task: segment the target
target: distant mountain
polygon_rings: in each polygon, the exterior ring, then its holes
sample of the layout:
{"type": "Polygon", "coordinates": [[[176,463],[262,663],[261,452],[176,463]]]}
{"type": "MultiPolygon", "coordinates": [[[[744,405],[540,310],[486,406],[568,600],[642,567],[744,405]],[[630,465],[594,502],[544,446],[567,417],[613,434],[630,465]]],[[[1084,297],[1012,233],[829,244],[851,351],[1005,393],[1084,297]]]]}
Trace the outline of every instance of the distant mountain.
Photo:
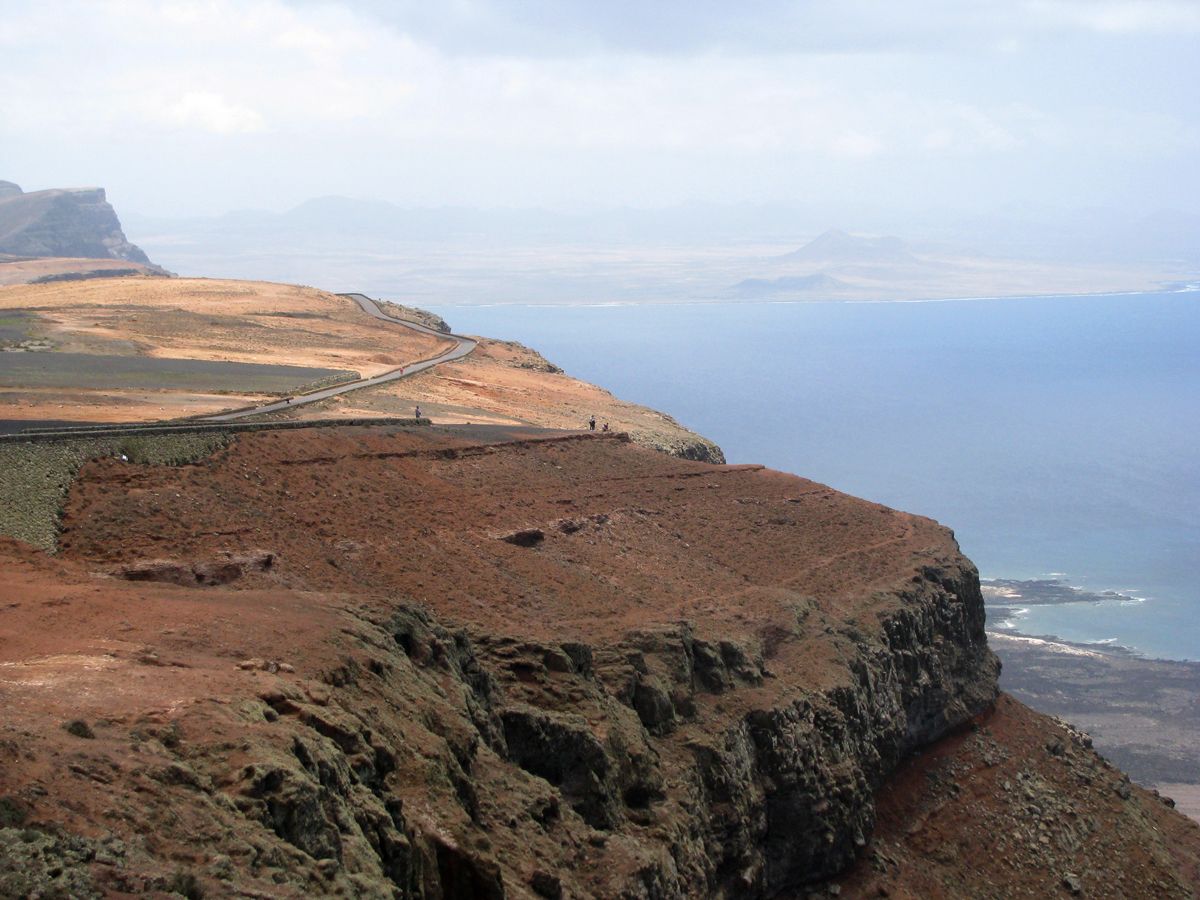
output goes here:
{"type": "Polygon", "coordinates": [[[793,262],[847,264],[916,262],[915,258],[906,243],[899,238],[887,236],[877,237],[865,237],[852,235],[836,229],[830,229],[796,251],[777,257],[778,261],[793,262]]]}
{"type": "Polygon", "coordinates": [[[810,275],[802,276],[785,276],[771,279],[761,278],[747,278],[733,286],[733,292],[739,296],[749,298],[763,298],[792,293],[823,291],[827,292],[834,291],[847,287],[846,283],[821,272],[810,275]]]}
{"type": "Polygon", "coordinates": [[[107,201],[103,188],[53,189],[26,193],[13,182],[0,181],[0,254],[18,257],[57,257],[115,259],[145,264],[151,263],[145,253],[127,240],[113,207],[107,201]]]}
{"type": "Polygon", "coordinates": [[[126,214],[123,218],[128,232],[137,236],[144,247],[190,245],[262,252],[303,247],[323,250],[333,247],[363,248],[367,240],[386,250],[396,242],[447,242],[495,245],[631,243],[725,243],[749,241],[776,242],[816,224],[796,210],[780,207],[694,203],[663,209],[608,208],[568,212],[537,208],[485,208],[458,206],[411,207],[378,200],[323,195],[284,211],[244,210],[216,216],[180,218],[126,214]]]}

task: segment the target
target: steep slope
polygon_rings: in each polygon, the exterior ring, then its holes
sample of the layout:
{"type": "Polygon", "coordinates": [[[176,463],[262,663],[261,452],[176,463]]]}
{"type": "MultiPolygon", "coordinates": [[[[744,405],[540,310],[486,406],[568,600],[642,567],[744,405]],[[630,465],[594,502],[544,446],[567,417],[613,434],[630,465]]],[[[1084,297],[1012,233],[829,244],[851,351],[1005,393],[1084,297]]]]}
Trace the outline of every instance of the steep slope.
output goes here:
{"type": "Polygon", "coordinates": [[[1171,802],[1131,784],[1127,776],[1092,751],[1089,737],[1068,726],[1035,712],[1005,694],[994,708],[963,730],[904,763],[877,798],[877,826],[870,849],[840,881],[844,897],[944,898],[1149,897],[1194,897],[1200,880],[1200,826],[1173,811],[1171,802]]]}
{"type": "Polygon", "coordinates": [[[116,214],[102,188],[53,189],[26,193],[12,182],[0,182],[0,253],[20,257],[112,258],[149,265],[147,254],[126,239],[116,214]]]}
{"type": "MultiPolygon", "coordinates": [[[[85,803],[69,769],[42,782],[47,799],[17,782],[4,785],[39,821],[67,821],[77,833],[113,830],[127,846],[137,841],[120,809],[149,808],[145,867],[166,863],[201,828],[234,863],[235,880],[256,877],[244,847],[260,842],[286,883],[361,878],[377,884],[471,884],[474,895],[527,892],[537,865],[581,895],[769,894],[839,869],[871,832],[873,789],[903,754],[969,717],[995,697],[995,663],[985,646],[974,572],[937,525],[766,470],[690,463],[601,436],[481,443],[477,434],[360,430],[244,435],[205,466],[133,467],[106,459],[84,468],[64,520],[62,607],[22,590],[18,613],[83,616],[89,629],[68,641],[49,621],[12,630],[5,689],[11,734],[40,734],[35,759],[80,746],[45,721],[81,718],[99,735],[77,766],[108,778],[85,803]],[[270,561],[243,575],[244,590],[94,582],[83,569],[198,583],[224,581],[241,558],[270,561]],[[256,657],[285,661],[293,672],[237,665],[256,657]],[[166,785],[155,800],[132,788],[146,778],[166,785]],[[135,730],[147,736],[140,760],[128,755],[135,730]],[[445,870],[435,877],[417,859],[423,852],[445,870]]],[[[8,772],[34,775],[41,767],[16,760],[8,772]]]]}
{"type": "MultiPolygon", "coordinates": [[[[929,777],[888,781],[907,754],[951,734],[934,754],[953,753],[956,728],[987,712],[996,695],[996,662],[983,641],[983,608],[974,569],[939,525],[765,469],[693,463],[635,447],[615,435],[547,437],[526,429],[332,428],[241,436],[204,463],[167,468],[100,459],[83,468],[66,508],[59,560],[0,546],[2,606],[0,811],[16,827],[0,830],[0,886],[66,884],[77,897],[91,890],[176,890],[189,896],[661,897],[790,895],[880,851],[910,869],[907,883],[888,861],[891,888],[916,896],[925,876],[893,810],[930,803],[929,777]]],[[[1047,858],[1025,855],[1030,884],[1053,884],[1087,865],[1089,895],[1105,896],[1103,878],[1151,878],[1162,896],[1182,896],[1200,845],[1178,816],[1124,784],[1074,744],[1046,756],[1064,771],[1083,816],[1115,797],[1126,812],[1097,823],[1121,828],[1119,845],[1087,833],[1047,858]],[[1136,869],[1107,850],[1138,851],[1136,869]]],[[[1022,722],[1024,745],[1001,734],[983,750],[1009,766],[1032,745],[1071,741],[1041,717],[999,707],[1022,722]]],[[[1016,832],[1026,810],[981,792],[977,806],[961,805],[965,826],[1016,832]]],[[[946,856],[943,875],[982,887],[969,860],[946,856]]],[[[851,869],[846,889],[880,887],[851,869]]]]}

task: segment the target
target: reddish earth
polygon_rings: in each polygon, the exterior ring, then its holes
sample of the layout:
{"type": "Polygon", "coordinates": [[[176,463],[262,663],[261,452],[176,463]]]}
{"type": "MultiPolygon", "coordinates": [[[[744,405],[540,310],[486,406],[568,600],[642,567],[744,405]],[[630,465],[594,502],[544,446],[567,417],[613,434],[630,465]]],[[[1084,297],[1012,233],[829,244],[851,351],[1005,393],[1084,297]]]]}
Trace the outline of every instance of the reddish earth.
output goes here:
{"type": "Polygon", "coordinates": [[[1072,896],[1068,875],[1087,897],[1193,897],[1200,882],[1200,826],[1175,812],[1168,801],[1130,784],[1128,778],[1088,749],[1089,740],[1004,695],[994,710],[977,718],[971,727],[947,738],[905,763],[879,795],[877,830],[867,854],[842,881],[843,896],[890,896],[898,898],[1031,897],[1072,896]]]}
{"type": "Polygon", "coordinates": [[[932,521],[848,497],[822,485],[755,466],[698,465],[632,446],[620,435],[576,435],[490,445],[468,430],[356,428],[333,435],[326,429],[242,435],[231,450],[207,466],[145,469],[102,459],[85,468],[67,506],[60,543],[63,556],[103,566],[152,557],[205,559],[221,551],[264,548],[279,555],[269,584],[294,589],[411,596],[446,621],[579,640],[613,636],[637,627],[689,618],[698,628],[748,630],[765,628],[782,605],[818,598],[822,613],[839,620],[869,612],[861,597],[909,578],[928,560],[958,556],[950,533],[932,521]],[[542,529],[546,537],[532,553],[497,537],[527,527],[542,529]]]}
{"type": "Polygon", "coordinates": [[[842,896],[1052,896],[1071,874],[1088,896],[1192,896],[1200,853],[1198,828],[1110,768],[1051,721],[1010,700],[899,767],[870,810],[869,787],[913,732],[935,737],[985,703],[996,676],[982,642],[982,606],[972,568],[940,525],[760,467],[695,464],[632,446],[622,437],[479,428],[333,428],[244,434],[204,464],[154,468],[101,458],[83,467],[67,501],[59,557],[0,542],[0,816],[42,835],[58,827],[92,842],[66,870],[114,896],[174,889],[190,896],[668,897],[800,895],[855,853],[861,861],[840,879],[842,896]],[[185,582],[126,581],[130,570],[185,582]],[[686,664],[687,681],[672,681],[672,661],[686,664]]]}

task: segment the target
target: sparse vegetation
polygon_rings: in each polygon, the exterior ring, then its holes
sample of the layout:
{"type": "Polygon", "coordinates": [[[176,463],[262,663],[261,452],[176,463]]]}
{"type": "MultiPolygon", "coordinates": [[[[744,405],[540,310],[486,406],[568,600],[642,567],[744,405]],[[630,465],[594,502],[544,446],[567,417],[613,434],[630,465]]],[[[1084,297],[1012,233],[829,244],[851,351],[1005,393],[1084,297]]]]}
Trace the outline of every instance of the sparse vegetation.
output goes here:
{"type": "Polygon", "coordinates": [[[10,797],[0,797],[0,828],[18,827],[24,824],[27,815],[23,806],[17,801],[10,797]]]}
{"type": "Polygon", "coordinates": [[[224,432],[87,437],[54,442],[0,444],[0,468],[5,477],[0,483],[0,532],[52,552],[55,548],[64,499],[78,468],[91,459],[124,454],[133,464],[179,465],[197,462],[227,445],[229,438],[224,432]]]}
{"type": "Polygon", "coordinates": [[[167,885],[166,890],[184,897],[188,900],[204,900],[205,894],[203,886],[194,874],[182,872],[176,872],[167,885]]]}
{"type": "Polygon", "coordinates": [[[64,729],[73,736],[85,739],[94,739],[96,735],[88,723],[80,719],[76,719],[69,722],[64,725],[64,729]]]}

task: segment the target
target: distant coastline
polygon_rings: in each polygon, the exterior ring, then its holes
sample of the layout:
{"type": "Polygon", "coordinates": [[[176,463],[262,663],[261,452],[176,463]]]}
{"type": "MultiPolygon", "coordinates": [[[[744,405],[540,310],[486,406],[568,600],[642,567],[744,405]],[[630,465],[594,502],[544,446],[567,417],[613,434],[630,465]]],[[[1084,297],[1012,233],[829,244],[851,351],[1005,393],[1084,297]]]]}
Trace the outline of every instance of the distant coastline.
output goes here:
{"type": "Polygon", "coordinates": [[[1057,578],[1034,579],[980,579],[988,618],[989,629],[998,634],[1019,638],[1042,641],[1048,644],[1125,656],[1144,657],[1143,653],[1135,647],[1119,644],[1116,638],[1091,641],[1074,641],[1055,634],[1042,634],[1023,631],[1019,623],[1031,607],[1102,603],[1107,602],[1138,604],[1145,602],[1146,598],[1130,593],[1113,590],[1094,591],[1072,585],[1057,578]]]}
{"type": "Polygon", "coordinates": [[[824,304],[928,304],[1000,301],[1031,301],[1085,299],[1089,298],[1150,296],[1200,292],[1200,281],[1170,282],[1159,288],[1139,290],[1102,290],[1079,292],[1021,293],[971,296],[899,298],[865,298],[826,296],[817,296],[802,298],[734,298],[717,296],[702,298],[671,299],[667,298],[653,299],[558,301],[503,300],[448,302],[440,300],[426,304],[427,308],[446,314],[452,309],[471,308],[481,309],[494,308],[569,308],[590,309],[653,306],[685,307],[738,306],[782,306],[824,304]]]}
{"type": "Polygon", "coordinates": [[[1096,749],[1146,787],[1155,787],[1180,803],[1182,811],[1200,820],[1196,799],[1200,787],[1200,759],[1194,749],[1200,745],[1200,712],[1191,700],[1200,693],[1200,662],[1148,659],[1114,645],[1089,645],[1052,638],[988,631],[989,643],[1002,661],[1001,688],[1028,705],[1068,721],[1092,736],[1096,749]]]}
{"type": "Polygon", "coordinates": [[[1000,687],[1027,704],[1066,720],[1090,734],[1098,750],[1146,787],[1155,787],[1178,801],[1183,812],[1200,820],[1200,759],[1193,749],[1200,744],[1200,714],[1190,700],[1200,694],[1200,661],[1154,658],[1112,639],[1088,642],[1069,640],[1054,634],[1032,634],[1020,630],[1020,615],[1030,607],[1095,604],[1114,601],[1136,603],[1145,599],[1117,591],[1089,591],[1056,578],[1035,579],[981,579],[987,614],[989,643],[1003,663],[1000,687]]]}

